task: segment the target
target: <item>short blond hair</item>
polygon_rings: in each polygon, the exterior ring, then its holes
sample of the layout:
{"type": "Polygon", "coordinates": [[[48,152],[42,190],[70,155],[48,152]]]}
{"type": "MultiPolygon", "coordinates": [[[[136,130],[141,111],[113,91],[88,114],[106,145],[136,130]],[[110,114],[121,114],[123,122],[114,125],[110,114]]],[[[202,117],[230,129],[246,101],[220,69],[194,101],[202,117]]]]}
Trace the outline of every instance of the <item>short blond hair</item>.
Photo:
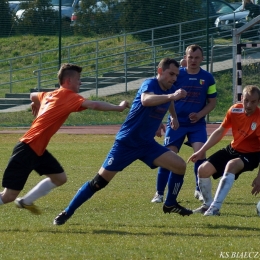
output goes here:
{"type": "Polygon", "coordinates": [[[248,85],[243,89],[243,93],[242,93],[243,95],[247,94],[251,94],[250,95],[257,93],[255,94],[258,94],[258,100],[260,100],[260,90],[258,86],[254,85],[248,85]]]}

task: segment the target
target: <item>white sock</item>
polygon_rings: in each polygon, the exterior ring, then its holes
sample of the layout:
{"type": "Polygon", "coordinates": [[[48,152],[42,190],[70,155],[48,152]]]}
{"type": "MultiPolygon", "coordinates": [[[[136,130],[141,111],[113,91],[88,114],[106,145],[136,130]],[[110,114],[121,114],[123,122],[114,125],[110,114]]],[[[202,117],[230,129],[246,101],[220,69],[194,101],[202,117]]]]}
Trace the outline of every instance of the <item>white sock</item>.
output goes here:
{"type": "Polygon", "coordinates": [[[223,202],[232,186],[234,182],[235,178],[235,174],[226,172],[222,177],[219,183],[214,199],[213,203],[211,205],[219,209],[221,208],[223,202]]]}
{"type": "Polygon", "coordinates": [[[198,178],[198,182],[199,186],[200,189],[204,200],[204,204],[205,204],[209,207],[213,201],[212,194],[211,190],[212,190],[211,178],[198,178]]]}
{"type": "Polygon", "coordinates": [[[28,205],[30,205],[36,200],[43,196],[47,195],[51,190],[57,187],[50,179],[51,178],[45,178],[40,182],[33,188],[24,196],[23,197],[23,202],[28,205]]]}

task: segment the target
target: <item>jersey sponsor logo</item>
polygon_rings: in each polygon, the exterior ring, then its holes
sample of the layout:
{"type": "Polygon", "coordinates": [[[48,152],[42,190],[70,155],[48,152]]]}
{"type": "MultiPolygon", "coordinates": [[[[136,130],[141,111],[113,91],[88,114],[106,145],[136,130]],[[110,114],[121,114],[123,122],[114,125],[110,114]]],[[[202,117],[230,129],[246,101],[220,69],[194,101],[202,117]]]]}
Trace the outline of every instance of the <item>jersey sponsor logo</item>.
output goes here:
{"type": "Polygon", "coordinates": [[[197,80],[197,78],[189,78],[189,80],[197,80]]]}
{"type": "Polygon", "coordinates": [[[232,108],[231,112],[234,113],[244,113],[244,108],[232,108]]]}
{"type": "Polygon", "coordinates": [[[205,84],[205,80],[201,79],[200,80],[200,85],[204,85],[205,84]]]}
{"type": "Polygon", "coordinates": [[[257,125],[256,121],[255,123],[254,121],[251,125],[251,129],[254,130],[256,129],[257,125]]]}

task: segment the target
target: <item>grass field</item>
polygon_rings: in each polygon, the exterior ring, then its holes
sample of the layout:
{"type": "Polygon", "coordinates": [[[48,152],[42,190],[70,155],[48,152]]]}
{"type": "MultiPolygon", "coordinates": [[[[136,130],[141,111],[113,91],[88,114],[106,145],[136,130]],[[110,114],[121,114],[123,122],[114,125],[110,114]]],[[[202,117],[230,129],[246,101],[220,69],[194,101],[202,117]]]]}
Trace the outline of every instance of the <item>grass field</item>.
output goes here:
{"type": "MultiPolygon", "coordinates": [[[[87,180],[92,179],[102,163],[114,140],[114,135],[78,135],[56,134],[50,143],[48,148],[60,161],[68,175],[68,182],[63,186],[56,189],[36,203],[42,210],[43,214],[35,217],[25,210],[15,208],[13,203],[1,207],[0,224],[0,259],[87,259],[95,260],[104,259],[174,259],[215,259],[224,258],[241,259],[247,253],[258,253],[256,258],[260,258],[259,239],[260,227],[255,205],[259,198],[251,195],[251,183],[257,172],[244,173],[235,183],[224,203],[219,217],[206,217],[199,215],[192,215],[188,217],[182,217],[176,214],[167,215],[162,212],[162,204],[154,204],[150,202],[155,192],[156,170],[152,170],[142,163],[137,161],[118,174],[108,186],[93,196],[91,200],[78,209],[73,217],[63,226],[54,226],[52,222],[55,216],[63,210],[77,190],[87,180]]],[[[179,196],[179,201],[182,205],[193,209],[201,205],[193,196],[194,188],[193,164],[189,163],[183,187],[179,196]]],[[[0,139],[0,168],[3,173],[13,147],[20,136],[16,134],[1,134],[0,139]]],[[[36,173],[32,173],[21,195],[23,195],[41,179],[36,173]]],[[[208,155],[230,142],[230,137],[226,137],[221,143],[209,151],[208,155]]],[[[186,160],[191,154],[191,149],[185,146],[181,151],[180,155],[186,160]]],[[[218,181],[213,181],[214,192],[218,181]]],[[[157,140],[162,143],[162,138],[157,140]]]]}

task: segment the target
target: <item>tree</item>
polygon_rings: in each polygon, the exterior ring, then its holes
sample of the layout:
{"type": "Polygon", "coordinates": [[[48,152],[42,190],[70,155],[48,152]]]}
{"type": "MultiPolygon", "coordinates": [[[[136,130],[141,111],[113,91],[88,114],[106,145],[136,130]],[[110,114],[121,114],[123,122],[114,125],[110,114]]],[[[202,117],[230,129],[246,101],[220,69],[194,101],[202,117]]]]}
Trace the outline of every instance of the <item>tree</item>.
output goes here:
{"type": "Polygon", "coordinates": [[[21,17],[18,21],[17,28],[18,32],[23,33],[27,33],[35,35],[48,35],[57,34],[58,30],[59,19],[58,12],[53,9],[51,4],[51,0],[32,0],[34,1],[29,1],[23,4],[24,11],[21,17]]]}
{"type": "Polygon", "coordinates": [[[86,36],[90,36],[94,34],[108,34],[117,33],[120,31],[119,18],[121,15],[120,7],[120,3],[116,0],[99,1],[93,0],[88,0],[86,1],[82,1],[80,6],[76,12],[77,20],[74,27],[74,32],[82,34],[86,36]]]}
{"type": "MultiPolygon", "coordinates": [[[[130,32],[142,30],[155,27],[163,26],[171,24],[175,24],[205,17],[205,13],[202,11],[202,7],[205,1],[203,0],[185,0],[179,1],[167,0],[163,1],[151,0],[125,0],[124,9],[124,15],[121,19],[123,26],[127,32],[130,32]]],[[[182,26],[182,33],[189,32],[193,31],[198,28],[206,28],[205,20],[204,22],[196,22],[196,29],[194,24],[190,25],[192,24],[182,26]]],[[[161,36],[166,35],[175,35],[179,33],[176,28],[170,29],[166,28],[166,29],[157,30],[157,35],[160,34],[161,36]]]]}
{"type": "Polygon", "coordinates": [[[9,36],[11,33],[13,21],[12,16],[12,14],[9,8],[9,5],[7,0],[0,0],[0,7],[1,13],[0,22],[0,26],[1,30],[0,31],[0,36],[2,37],[9,36]]]}

